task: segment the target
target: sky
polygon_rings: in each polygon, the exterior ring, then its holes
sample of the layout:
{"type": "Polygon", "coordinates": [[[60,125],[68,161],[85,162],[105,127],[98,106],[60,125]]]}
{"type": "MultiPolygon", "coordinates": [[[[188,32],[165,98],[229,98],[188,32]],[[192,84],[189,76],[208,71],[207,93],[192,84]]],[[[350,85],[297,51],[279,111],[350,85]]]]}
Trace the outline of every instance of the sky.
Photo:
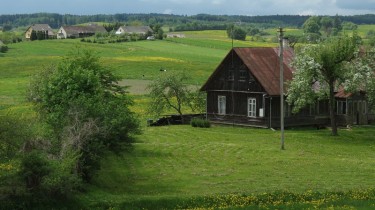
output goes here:
{"type": "Polygon", "coordinates": [[[338,15],[375,14],[375,0],[1,0],[0,9],[0,14],[18,14],[44,12],[52,13],[84,15],[103,14],[132,13],[154,13],[184,15],[206,14],[229,15],[245,15],[249,16],[264,15],[338,15]]]}

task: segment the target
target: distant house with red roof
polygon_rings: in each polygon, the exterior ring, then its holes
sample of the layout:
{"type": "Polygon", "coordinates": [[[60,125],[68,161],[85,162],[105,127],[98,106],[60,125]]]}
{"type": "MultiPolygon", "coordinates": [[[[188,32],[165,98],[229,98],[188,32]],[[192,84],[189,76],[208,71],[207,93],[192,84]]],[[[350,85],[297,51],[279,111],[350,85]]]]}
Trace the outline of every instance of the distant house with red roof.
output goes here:
{"type": "MultiPolygon", "coordinates": [[[[211,122],[223,124],[251,126],[257,127],[276,128],[280,126],[280,89],[279,52],[278,48],[233,48],[226,56],[208,79],[201,89],[207,93],[207,117],[211,122]]],[[[352,94],[339,90],[336,94],[336,101],[337,103],[336,110],[337,117],[339,125],[368,124],[367,102],[363,93],[352,94]]],[[[328,100],[324,100],[305,108],[296,114],[291,113],[292,108],[285,102],[284,110],[285,122],[285,127],[308,125],[329,125],[329,107],[328,100]]],[[[294,57],[294,52],[291,48],[284,50],[284,81],[290,81],[293,77],[293,69],[290,64],[294,57]]]]}

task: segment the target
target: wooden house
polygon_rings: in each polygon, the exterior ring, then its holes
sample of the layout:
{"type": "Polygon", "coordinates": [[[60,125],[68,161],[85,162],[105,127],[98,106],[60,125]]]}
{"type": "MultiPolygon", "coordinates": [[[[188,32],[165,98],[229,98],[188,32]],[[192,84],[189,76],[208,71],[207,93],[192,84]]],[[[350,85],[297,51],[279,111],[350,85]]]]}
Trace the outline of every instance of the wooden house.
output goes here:
{"type": "Polygon", "coordinates": [[[83,26],[62,26],[58,31],[57,37],[58,39],[75,38],[82,38],[92,36],[98,33],[107,33],[106,29],[102,26],[94,24],[89,24],[91,25],[83,26]]]}
{"type": "Polygon", "coordinates": [[[368,124],[370,120],[373,120],[373,115],[369,114],[368,103],[365,97],[365,93],[361,91],[355,94],[351,93],[345,93],[343,90],[339,90],[335,95],[336,99],[336,112],[337,116],[338,124],[343,125],[363,125],[368,124]]]}
{"type": "MultiPolygon", "coordinates": [[[[214,123],[272,128],[276,128],[280,126],[280,87],[279,83],[280,79],[278,48],[233,48],[227,55],[200,90],[207,92],[207,119],[214,123]]],[[[365,116],[367,112],[366,102],[362,94],[346,94],[341,90],[336,93],[338,121],[341,125],[354,124],[367,124],[367,120],[365,116]]],[[[291,112],[292,108],[285,102],[284,110],[285,122],[285,127],[308,125],[328,125],[330,121],[329,114],[329,105],[327,100],[323,101],[319,101],[314,105],[306,107],[297,114],[291,112]]],[[[293,49],[285,49],[284,54],[284,80],[288,81],[292,79],[293,73],[290,63],[294,56],[293,49]]]]}
{"type": "Polygon", "coordinates": [[[25,33],[25,37],[28,41],[29,40],[32,38],[32,34],[34,33],[38,34],[39,33],[45,34],[46,38],[45,36],[44,39],[50,39],[55,38],[55,33],[54,33],[52,28],[47,24],[34,24],[27,29],[25,33]]]}

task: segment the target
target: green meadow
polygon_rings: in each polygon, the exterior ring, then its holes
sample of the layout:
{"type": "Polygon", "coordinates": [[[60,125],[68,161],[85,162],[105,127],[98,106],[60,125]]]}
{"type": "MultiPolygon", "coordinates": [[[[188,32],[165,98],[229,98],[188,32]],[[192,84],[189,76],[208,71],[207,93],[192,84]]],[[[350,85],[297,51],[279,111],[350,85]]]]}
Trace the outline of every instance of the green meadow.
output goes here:
{"type": "MultiPolygon", "coordinates": [[[[31,105],[25,101],[30,77],[38,71],[60,62],[64,55],[76,50],[87,49],[94,51],[101,57],[101,61],[124,79],[120,84],[133,86],[129,89],[135,103],[133,110],[141,116],[143,133],[135,137],[135,143],[125,151],[120,153],[107,153],[103,160],[101,169],[91,184],[85,187],[85,191],[77,195],[72,204],[58,204],[50,209],[69,206],[80,209],[319,209],[375,209],[375,125],[340,129],[338,137],[331,137],[329,129],[318,130],[310,128],[302,128],[285,130],[286,151],[279,150],[280,132],[271,130],[223,126],[214,126],[208,129],[194,128],[188,125],[157,127],[147,127],[145,121],[148,117],[145,112],[148,101],[147,93],[144,89],[147,83],[163,73],[160,69],[171,71],[184,71],[191,76],[190,84],[200,86],[204,83],[232,47],[232,40],[228,39],[225,31],[201,31],[199,32],[182,32],[187,38],[177,38],[160,41],[143,41],[107,44],[90,43],[82,42],[78,39],[38,41],[10,44],[8,53],[0,54],[0,112],[30,113],[31,105]]],[[[233,41],[233,47],[276,47],[277,43],[251,41],[251,36],[245,41],[233,41]]],[[[374,28],[373,26],[358,26],[361,35],[374,28]]],[[[287,33],[303,33],[297,29],[286,29],[287,33]]],[[[0,170],[11,170],[4,165],[0,162],[0,170]]]]}
{"type": "MultiPolygon", "coordinates": [[[[287,130],[285,135],[286,143],[286,151],[279,150],[279,132],[270,130],[215,126],[208,129],[201,129],[188,126],[169,126],[167,127],[148,127],[144,129],[144,134],[137,137],[136,142],[127,153],[119,154],[109,154],[103,162],[102,168],[87,194],[82,196],[83,202],[94,207],[116,207],[120,209],[156,209],[170,208],[174,205],[189,208],[207,207],[205,202],[199,199],[219,199],[211,204],[217,207],[240,206],[240,203],[230,203],[230,196],[251,196],[260,197],[265,194],[276,197],[264,203],[265,206],[277,208],[285,204],[287,209],[293,206],[282,201],[278,206],[274,202],[285,192],[303,195],[309,192],[330,193],[334,192],[344,197],[346,191],[359,195],[361,191],[366,194],[358,204],[350,204],[355,208],[364,203],[375,207],[375,193],[374,189],[375,171],[375,143],[373,139],[375,132],[375,126],[363,127],[356,127],[351,130],[341,129],[339,137],[331,137],[328,130],[304,129],[287,130]]],[[[300,204],[312,208],[319,208],[333,206],[342,207],[356,200],[353,195],[348,201],[343,199],[320,201],[317,196],[315,202],[300,204]]]]}

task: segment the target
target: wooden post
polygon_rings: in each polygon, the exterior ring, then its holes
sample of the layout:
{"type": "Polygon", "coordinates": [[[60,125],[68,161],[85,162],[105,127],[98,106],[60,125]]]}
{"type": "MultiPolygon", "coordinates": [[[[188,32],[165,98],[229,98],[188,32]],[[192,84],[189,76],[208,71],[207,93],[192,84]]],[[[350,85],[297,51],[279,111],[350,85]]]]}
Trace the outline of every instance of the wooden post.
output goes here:
{"type": "Polygon", "coordinates": [[[281,138],[281,150],[285,150],[284,141],[284,81],[283,58],[283,35],[284,31],[283,31],[282,27],[280,27],[278,33],[279,31],[279,42],[280,46],[279,51],[279,58],[280,64],[279,62],[280,68],[280,120],[281,138]]]}

